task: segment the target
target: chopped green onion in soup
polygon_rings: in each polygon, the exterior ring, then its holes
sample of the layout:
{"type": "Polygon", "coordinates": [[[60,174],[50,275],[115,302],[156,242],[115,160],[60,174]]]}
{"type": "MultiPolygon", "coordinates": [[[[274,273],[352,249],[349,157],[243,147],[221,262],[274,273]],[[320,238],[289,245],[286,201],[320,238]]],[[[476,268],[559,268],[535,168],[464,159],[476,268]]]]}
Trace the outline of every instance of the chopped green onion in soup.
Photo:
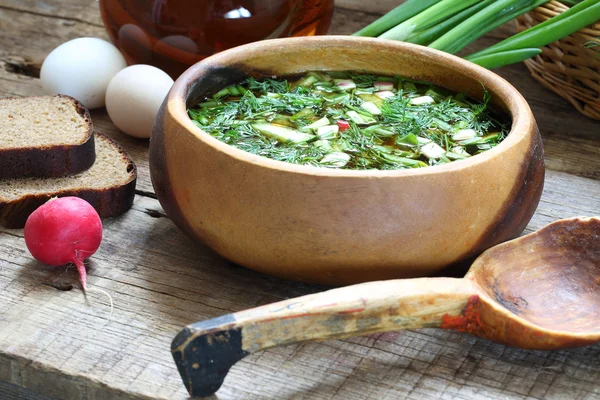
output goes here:
{"type": "Polygon", "coordinates": [[[486,91],[483,102],[475,101],[462,94],[453,93],[434,85],[403,78],[344,72],[318,72],[314,71],[295,78],[269,78],[261,80],[250,78],[238,84],[229,86],[204,99],[187,112],[195,124],[211,135],[228,144],[248,152],[280,161],[328,168],[359,169],[397,169],[418,168],[463,160],[494,147],[504,139],[509,128],[487,107],[491,97],[486,91]]]}

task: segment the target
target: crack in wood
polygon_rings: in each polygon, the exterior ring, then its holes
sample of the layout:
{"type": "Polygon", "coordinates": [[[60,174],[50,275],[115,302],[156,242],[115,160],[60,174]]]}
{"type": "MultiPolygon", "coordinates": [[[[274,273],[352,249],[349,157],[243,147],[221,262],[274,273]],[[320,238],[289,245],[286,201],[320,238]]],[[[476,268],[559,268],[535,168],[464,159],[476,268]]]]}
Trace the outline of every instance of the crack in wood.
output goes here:
{"type": "Polygon", "coordinates": [[[5,228],[3,228],[0,230],[0,234],[5,234],[18,238],[22,239],[23,238],[25,237],[21,234],[19,234],[9,231],[10,230],[5,230],[5,228]]]}
{"type": "Polygon", "coordinates": [[[61,280],[60,281],[52,282],[48,282],[42,283],[43,285],[55,288],[56,289],[62,291],[70,291],[75,287],[72,283],[61,280]]]}
{"type": "Polygon", "coordinates": [[[142,196],[148,197],[153,199],[157,199],[157,197],[155,193],[154,192],[141,190],[136,189],[135,192],[135,194],[142,196]]]}
{"type": "Polygon", "coordinates": [[[159,211],[146,208],[144,212],[148,215],[153,218],[168,218],[166,214],[159,212],[159,211]]]}
{"type": "MultiPolygon", "coordinates": [[[[232,313],[236,311],[225,308],[220,307],[197,300],[192,298],[179,296],[168,292],[150,288],[135,284],[129,281],[123,281],[105,276],[97,276],[100,278],[108,280],[114,282],[119,283],[145,291],[152,293],[167,296],[176,299],[186,301],[190,301],[206,307],[212,308],[221,312],[228,313],[232,313]]],[[[137,297],[129,293],[121,291],[113,290],[113,292],[128,296],[137,297]]],[[[172,308],[177,309],[181,311],[188,311],[178,307],[171,306],[172,308]]],[[[165,285],[166,287],[178,289],[172,286],[165,285]]],[[[156,304],[160,304],[162,303],[155,301],[151,301],[156,304]]],[[[202,294],[189,291],[190,293],[197,294],[202,294]]],[[[161,282],[156,282],[148,281],[151,283],[159,283],[161,282]]]]}
{"type": "Polygon", "coordinates": [[[6,71],[14,74],[27,76],[35,78],[39,78],[40,74],[41,66],[37,64],[30,60],[25,59],[21,57],[15,56],[8,56],[1,59],[4,63],[4,67],[6,71]]]}

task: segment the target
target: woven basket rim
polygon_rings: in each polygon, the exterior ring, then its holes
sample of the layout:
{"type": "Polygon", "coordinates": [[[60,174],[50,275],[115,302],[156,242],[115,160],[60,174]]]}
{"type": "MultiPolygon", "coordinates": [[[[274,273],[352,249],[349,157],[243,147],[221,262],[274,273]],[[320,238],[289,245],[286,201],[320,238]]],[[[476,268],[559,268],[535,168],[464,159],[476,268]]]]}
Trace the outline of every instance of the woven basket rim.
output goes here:
{"type": "MultiPolygon", "coordinates": [[[[568,101],[580,112],[589,117],[600,120],[600,52],[600,48],[596,49],[585,48],[585,43],[600,38],[600,20],[562,39],[543,47],[544,52],[524,62],[533,78],[568,101]]],[[[556,0],[552,0],[517,18],[517,27],[520,31],[556,16],[571,8],[556,0]]]]}

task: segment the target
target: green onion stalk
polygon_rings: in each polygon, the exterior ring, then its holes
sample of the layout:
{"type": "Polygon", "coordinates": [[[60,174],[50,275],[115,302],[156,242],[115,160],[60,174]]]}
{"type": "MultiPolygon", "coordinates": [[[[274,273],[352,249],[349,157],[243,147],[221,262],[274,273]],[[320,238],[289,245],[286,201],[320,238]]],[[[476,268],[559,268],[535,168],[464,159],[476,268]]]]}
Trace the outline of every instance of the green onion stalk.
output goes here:
{"type": "Polygon", "coordinates": [[[443,0],[387,31],[378,37],[386,39],[404,40],[414,32],[429,28],[463,10],[474,4],[481,0],[443,0]]]}
{"type": "Polygon", "coordinates": [[[376,37],[397,25],[418,14],[440,1],[441,0],[407,0],[407,1],[383,16],[373,23],[355,33],[354,35],[359,36],[376,37]]]}
{"type": "Polygon", "coordinates": [[[477,3],[447,19],[429,28],[411,35],[405,41],[415,44],[426,45],[433,42],[452,29],[462,22],[496,1],[497,0],[486,0],[477,3]]]}
{"type": "MultiPolygon", "coordinates": [[[[358,36],[367,36],[398,40],[427,46],[453,54],[462,50],[468,45],[493,29],[547,2],[549,0],[409,0],[363,29],[354,34],[358,36]]],[[[523,61],[540,53],[543,46],[565,37],[583,28],[600,20],[600,0],[563,0],[563,3],[570,5],[570,9],[550,19],[483,50],[466,56],[466,59],[487,68],[496,68],[523,61]]]]}

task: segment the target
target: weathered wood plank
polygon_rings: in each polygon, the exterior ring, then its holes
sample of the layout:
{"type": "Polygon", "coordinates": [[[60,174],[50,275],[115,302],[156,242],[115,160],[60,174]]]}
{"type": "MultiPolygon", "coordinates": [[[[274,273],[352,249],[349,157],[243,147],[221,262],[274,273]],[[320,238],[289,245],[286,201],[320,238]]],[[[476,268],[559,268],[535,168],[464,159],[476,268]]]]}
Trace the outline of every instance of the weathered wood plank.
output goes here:
{"type": "MultiPolygon", "coordinates": [[[[78,290],[62,291],[54,289],[76,281],[75,271],[45,267],[31,259],[25,248],[21,231],[0,229],[0,380],[59,398],[113,399],[128,398],[186,398],[168,350],[173,335],[186,323],[323,289],[267,277],[230,264],[188,239],[169,221],[155,199],[137,196],[133,209],[120,218],[105,220],[105,237],[101,248],[90,263],[90,284],[112,293],[116,308],[110,324],[103,325],[108,312],[104,297],[93,292],[87,305],[78,290]]],[[[531,352],[508,348],[458,333],[426,330],[369,336],[317,344],[307,344],[271,349],[252,356],[235,365],[218,396],[222,399],[237,398],[363,399],[370,398],[453,399],[519,399],[523,398],[600,399],[597,382],[600,377],[600,346],[554,352],[531,352]]],[[[598,123],[578,115],[568,104],[534,82],[521,65],[498,71],[527,97],[543,132],[549,173],[542,202],[527,231],[531,231],[561,217],[596,214],[600,206],[598,123]],[[568,172],[597,180],[585,179],[551,170],[568,172]]],[[[34,77],[46,53],[68,39],[85,35],[105,37],[95,0],[0,0],[0,27],[11,35],[0,35],[0,96],[40,94],[39,81],[34,77]]],[[[392,6],[393,0],[367,2],[340,0],[336,4],[369,12],[337,10],[331,32],[345,35],[355,31],[392,6]]],[[[103,109],[92,113],[97,129],[117,139],[126,147],[140,168],[139,190],[152,192],[148,174],[146,143],[125,136],[112,125],[103,109]]],[[[484,38],[476,47],[491,43],[506,33],[502,29],[484,38]]]]}
{"type": "MultiPolygon", "coordinates": [[[[0,230],[0,287],[3,293],[0,310],[0,380],[60,398],[91,399],[118,398],[126,393],[133,398],[186,398],[169,351],[169,342],[182,326],[190,322],[316,291],[322,288],[267,277],[230,264],[205,248],[193,244],[166,218],[157,201],[146,197],[137,197],[134,208],[120,218],[105,220],[104,243],[90,262],[89,285],[109,291],[115,300],[115,310],[109,325],[104,325],[109,310],[102,295],[90,292],[88,305],[79,290],[60,291],[49,285],[76,281],[76,271],[41,266],[33,260],[25,248],[20,230],[0,230]]],[[[600,398],[596,383],[600,376],[600,346],[554,352],[536,352],[513,349],[458,333],[422,330],[368,336],[339,341],[276,348],[256,354],[236,364],[218,395],[220,399],[251,398],[363,399],[368,398],[460,399],[477,398],[600,398]]],[[[536,229],[556,219],[577,215],[593,215],[600,207],[600,182],[550,171],[541,204],[528,229],[536,229]]]]}

